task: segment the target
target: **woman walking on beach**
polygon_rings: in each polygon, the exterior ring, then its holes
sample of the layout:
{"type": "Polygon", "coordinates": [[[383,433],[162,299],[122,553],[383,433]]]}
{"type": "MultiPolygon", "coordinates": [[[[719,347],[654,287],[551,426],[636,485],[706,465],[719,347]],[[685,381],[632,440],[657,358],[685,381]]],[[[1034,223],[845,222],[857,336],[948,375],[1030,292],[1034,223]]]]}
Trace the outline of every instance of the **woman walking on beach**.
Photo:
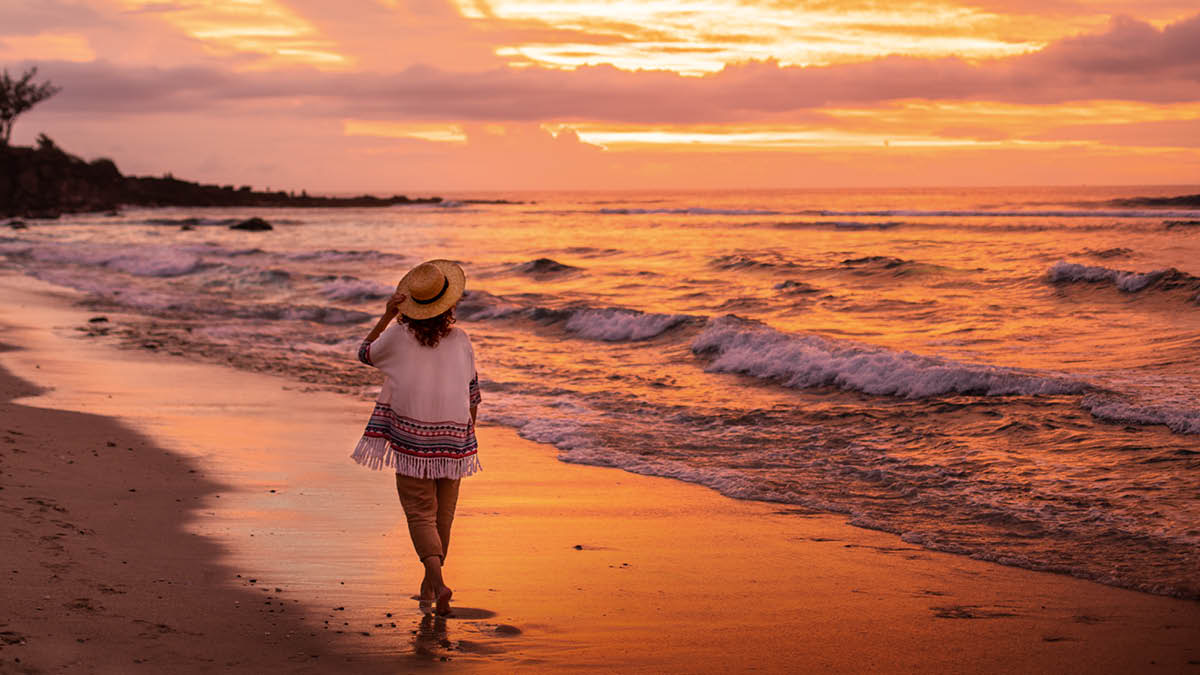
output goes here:
{"type": "Polygon", "coordinates": [[[480,470],[474,427],[480,396],[473,349],[467,333],[454,325],[454,308],[464,292],[465,274],[459,265],[449,260],[432,260],[416,266],[401,280],[384,313],[359,348],[358,359],[383,371],[385,380],[368,425],[351,458],[372,469],[395,468],[396,484],[414,548],[425,569],[419,596],[419,608],[428,615],[435,603],[438,615],[449,615],[452,590],[446,585],[442,574],[461,478],[480,470]]]}

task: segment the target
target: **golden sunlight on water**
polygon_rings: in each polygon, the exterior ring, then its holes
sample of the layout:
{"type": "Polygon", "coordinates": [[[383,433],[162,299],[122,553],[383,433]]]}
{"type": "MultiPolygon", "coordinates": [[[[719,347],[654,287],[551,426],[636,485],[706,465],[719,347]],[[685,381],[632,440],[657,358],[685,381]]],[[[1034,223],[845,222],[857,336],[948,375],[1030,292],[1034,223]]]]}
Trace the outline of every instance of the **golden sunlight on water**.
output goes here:
{"type": "MultiPolygon", "coordinates": [[[[34,233],[2,244],[8,261],[27,274],[85,291],[89,308],[124,315],[115,329],[89,333],[139,348],[147,342],[185,357],[283,375],[304,385],[371,398],[378,376],[352,359],[363,329],[404,270],[424,257],[462,260],[470,280],[457,317],[475,343],[484,395],[482,419],[557,448],[566,462],[607,466],[698,483],[740,499],[780,502],[848,515],[854,524],[900,534],[908,543],[1170,595],[1194,596],[1198,509],[1195,439],[1200,430],[1200,401],[1191,385],[1200,374],[1195,247],[1189,210],[1148,210],[1113,202],[1126,189],[1081,189],[509,194],[502,203],[459,202],[391,210],[291,211],[270,216],[285,223],[267,239],[215,227],[233,214],[129,212],[121,223],[84,218],[58,226],[54,239],[34,233]],[[189,234],[170,227],[184,220],[198,228],[189,234]]],[[[243,506],[254,513],[294,498],[258,495],[243,506]]],[[[288,445],[289,425],[264,422],[260,432],[288,445]]]]}

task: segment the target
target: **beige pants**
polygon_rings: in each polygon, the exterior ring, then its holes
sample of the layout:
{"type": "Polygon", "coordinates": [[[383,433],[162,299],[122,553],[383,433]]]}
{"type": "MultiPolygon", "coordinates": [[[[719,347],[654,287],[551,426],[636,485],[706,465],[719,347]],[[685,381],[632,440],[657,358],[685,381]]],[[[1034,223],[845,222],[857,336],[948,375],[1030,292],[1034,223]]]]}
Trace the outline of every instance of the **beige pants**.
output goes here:
{"type": "Polygon", "coordinates": [[[406,516],[410,535],[417,554],[422,561],[429,556],[437,556],[444,561],[449,546],[451,526],[453,521],[459,491],[460,479],[423,479],[396,474],[397,491],[406,516]]]}

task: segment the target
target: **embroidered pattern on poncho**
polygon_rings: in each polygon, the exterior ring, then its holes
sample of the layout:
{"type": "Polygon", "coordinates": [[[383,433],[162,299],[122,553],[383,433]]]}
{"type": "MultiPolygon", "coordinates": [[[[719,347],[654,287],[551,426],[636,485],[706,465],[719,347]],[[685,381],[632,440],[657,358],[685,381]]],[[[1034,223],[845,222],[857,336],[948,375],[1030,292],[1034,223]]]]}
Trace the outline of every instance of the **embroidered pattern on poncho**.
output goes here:
{"type": "Polygon", "coordinates": [[[480,468],[477,453],[478,447],[473,428],[469,425],[453,422],[427,423],[398,415],[386,405],[377,403],[365,431],[352,456],[359,463],[374,469],[391,467],[406,475],[424,478],[457,478],[471,475],[480,468]]]}

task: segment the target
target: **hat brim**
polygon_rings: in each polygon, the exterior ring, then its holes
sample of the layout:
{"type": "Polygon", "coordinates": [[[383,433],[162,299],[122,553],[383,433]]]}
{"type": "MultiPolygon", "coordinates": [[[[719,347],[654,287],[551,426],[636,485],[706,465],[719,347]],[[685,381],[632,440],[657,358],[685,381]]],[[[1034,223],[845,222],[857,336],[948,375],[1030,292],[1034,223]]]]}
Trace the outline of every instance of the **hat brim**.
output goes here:
{"type": "Polygon", "coordinates": [[[438,259],[426,262],[435,266],[443,273],[448,283],[444,292],[436,301],[427,304],[416,302],[412,297],[409,286],[412,273],[411,269],[400,281],[397,286],[397,291],[404,293],[407,297],[399,306],[400,313],[412,319],[428,319],[443,313],[455,305],[462,296],[465,286],[465,273],[461,266],[454,261],[438,259]]]}

